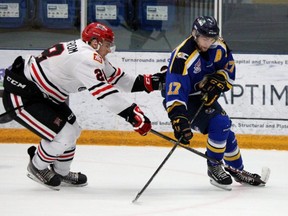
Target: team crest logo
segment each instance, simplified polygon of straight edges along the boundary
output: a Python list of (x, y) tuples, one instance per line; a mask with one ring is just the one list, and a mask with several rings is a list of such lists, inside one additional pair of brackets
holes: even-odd
[(200, 19), (198, 18), (197, 20), (201, 27), (202, 26), (206, 23), (206, 20), (205, 19), (201, 19), (200, 17)]
[(97, 53), (94, 53), (93, 59), (96, 61), (97, 61), (102, 64), (102, 60), (103, 60), (101, 56)]
[(200, 58), (195, 64), (193, 73), (195, 73), (196, 74), (201, 72), (201, 63)]
[(53, 122), (53, 123), (59, 127), (60, 127), (60, 125), (62, 121), (63, 120), (58, 117), (57, 116)]

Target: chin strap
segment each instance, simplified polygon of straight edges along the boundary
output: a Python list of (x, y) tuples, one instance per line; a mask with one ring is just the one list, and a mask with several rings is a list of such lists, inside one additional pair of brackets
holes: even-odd
[(95, 50), (97, 51), (101, 48), (102, 44), (102, 43), (97, 41), (97, 48)]

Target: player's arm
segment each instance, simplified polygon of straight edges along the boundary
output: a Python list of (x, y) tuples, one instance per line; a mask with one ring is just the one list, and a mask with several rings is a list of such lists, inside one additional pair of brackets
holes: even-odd
[(105, 73), (107, 77), (107, 81), (112, 85), (114, 85), (122, 91), (127, 92), (139, 92), (144, 91), (148, 93), (149, 93), (155, 90), (160, 90), (164, 89), (167, 66), (162, 66), (160, 72), (158, 72), (154, 74), (141, 74), (136, 77), (128, 74), (123, 71), (119, 68), (117, 68), (113, 67), (110, 63), (106, 63), (105, 72)]
[(166, 98), (165, 96), (166, 104), (166, 109), (169, 117), (171, 121), (173, 130), (174, 130), (174, 134), (175, 138), (179, 140), (181, 138), (180, 142), (184, 144), (189, 144), (189, 141), (193, 136), (190, 123), (188, 116), (187, 106), (186, 104), (188, 100), (190, 80), (188, 75), (184, 75), (183, 71), (176, 71), (179, 70), (179, 66), (175, 71), (170, 72), (170, 70), (173, 70), (173, 64), (169, 69), (167, 73), (166, 82)]
[(216, 63), (217, 69), (214, 73), (206, 75), (203, 79), (199, 84), (198, 86), (202, 94), (206, 96), (205, 98), (206, 102), (205, 105), (208, 106), (212, 105), (215, 101), (217, 101), (223, 91), (224, 92), (229, 91), (232, 87), (234, 82), (236, 69), (235, 68), (235, 64), (232, 53), (229, 49), (224, 42), (223, 46), (224, 44), (225, 49), (220, 49), (221, 47), (219, 49), (216, 56), (220, 56), (220, 57)]
[(113, 112), (125, 119), (125, 121), (129, 122), (133, 127), (133, 129), (141, 135), (146, 135), (151, 129), (151, 122), (148, 117), (147, 118), (137, 104), (132, 104), (127, 101), (124, 95), (119, 92), (114, 86), (104, 82), (95, 85), (89, 88), (90, 93), (100, 101)]
[(155, 90), (163, 90), (165, 87), (165, 83), (167, 68), (169, 68), (165, 65), (161, 67), (160, 72), (154, 74), (150, 74), (138, 75), (135, 80), (131, 91), (132, 92), (147, 91), (145, 92), (149, 93)]
[(234, 59), (232, 51), (229, 48), (227, 44), (223, 41), (220, 44), (219, 48), (221, 51), (217, 52), (217, 54), (221, 53), (221, 55), (216, 55), (219, 56), (219, 60), (220, 61), (216, 62), (216, 68), (215, 75), (218, 76), (223, 76), (225, 80), (225, 87), (224, 91), (227, 91), (231, 89), (234, 83), (236, 71), (236, 68)]
[(78, 78), (92, 95), (111, 111), (116, 114), (123, 118), (132, 125), (135, 131), (142, 135), (146, 135), (150, 131), (151, 127), (151, 123), (149, 119), (148, 119), (137, 105), (138, 104), (132, 104), (126, 100), (125, 95), (120, 92), (115, 86), (110, 84), (107, 80), (106, 75), (99, 64), (97, 69), (93, 69), (98, 66), (95, 64), (92, 71), (91, 67), (89, 70), (89, 65), (83, 65), (82, 68), (87, 70), (83, 70), (82, 73), (76, 73)]
[(151, 127), (151, 121), (144, 114), (137, 104), (132, 104), (127, 101), (124, 95), (119, 92), (114, 86), (106, 82), (101, 82), (89, 88), (90, 93), (100, 101), (107, 107), (112, 111), (117, 114), (123, 118), (133, 126), (133, 129), (141, 135), (146, 135), (150, 131)]
[(150, 131), (152, 127), (151, 122), (144, 114), (137, 104), (133, 103), (133, 104), (122, 111), (118, 114), (118, 115), (122, 117), (133, 126), (134, 130), (140, 134), (140, 135), (144, 136)]

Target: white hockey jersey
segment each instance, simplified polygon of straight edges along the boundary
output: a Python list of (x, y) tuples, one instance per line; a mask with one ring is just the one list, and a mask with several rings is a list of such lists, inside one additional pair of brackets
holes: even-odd
[(44, 94), (56, 103), (60, 103), (66, 100), (70, 93), (74, 93), (86, 89), (95, 97), (102, 102), (113, 112), (117, 114), (124, 110), (132, 104), (132, 102), (127, 102), (125, 98), (121, 96), (119, 90), (126, 92), (131, 92), (134, 82), (136, 77), (129, 76), (119, 68), (114, 68), (108, 60), (104, 60), (93, 48), (80, 39), (57, 44), (41, 53), (39, 57), (29, 56), (25, 58), (25, 67), (24, 72), (26, 77), (37, 84), (37, 85)]

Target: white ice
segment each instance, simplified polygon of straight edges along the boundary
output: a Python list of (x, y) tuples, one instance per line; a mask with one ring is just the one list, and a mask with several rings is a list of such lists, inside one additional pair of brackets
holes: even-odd
[[(5, 216), (111, 216), (203, 216), (211, 215), (216, 216), (232, 215), (237, 216), (257, 216), (286, 215), (288, 211), (288, 174), (287, 170), (288, 158), (288, 151), (260, 150), (241, 150), (246, 170), (260, 173), (263, 166), (268, 166), (271, 170), (270, 180), (265, 187), (250, 187), (233, 183), (231, 191), (225, 191), (210, 185), (206, 170), (206, 160), (184, 149), (178, 148), (173, 154), (140, 197), (137, 203), (132, 204), (132, 200), (143, 187), (169, 152), (171, 148), (149, 147), (102, 146), (92, 146), (78, 145), (72, 169), (87, 174), (89, 183), (87, 187), (77, 188), (62, 187), (60, 191), (53, 191), (29, 179), (26, 175), (26, 168), (28, 161), (28, 156), (26, 152), (29, 144), (0, 144), (0, 169), (1, 173), (0, 182), (0, 215)], [(204, 152), (204, 148), (196, 150)]]

